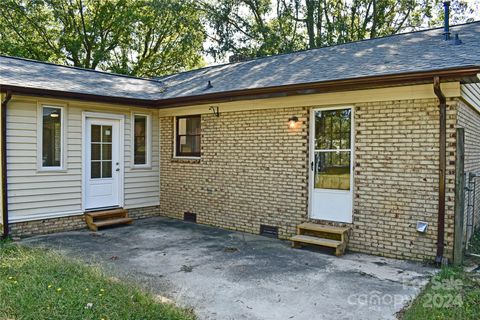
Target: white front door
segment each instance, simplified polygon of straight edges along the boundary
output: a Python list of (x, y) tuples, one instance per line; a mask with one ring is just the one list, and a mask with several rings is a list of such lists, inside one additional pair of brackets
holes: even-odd
[(353, 150), (352, 145), (352, 130), (353, 126), (352, 113), (352, 108), (343, 107), (330, 109), (315, 109), (311, 110), (310, 142), (310, 193), (311, 197), (310, 208), (310, 217), (314, 219), (351, 223), (352, 219), (353, 188), (352, 169)]
[(84, 183), (85, 201), (84, 206), (86, 210), (99, 208), (120, 206), (121, 175), (120, 146), (120, 120), (93, 118), (87, 117), (85, 123), (85, 145), (84, 168)]

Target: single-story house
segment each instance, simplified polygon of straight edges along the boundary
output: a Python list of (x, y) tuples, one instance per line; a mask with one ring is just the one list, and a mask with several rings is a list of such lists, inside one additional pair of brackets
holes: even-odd
[[(27, 235), (85, 228), (85, 212), (123, 207), (131, 218), (161, 215), (245, 232), (270, 234), (285, 239), (297, 234), (297, 226), (305, 223), (348, 229), (348, 250), (404, 259), (441, 261), (459, 256), (465, 244), (471, 206), (463, 200), (472, 193), (462, 188), (467, 182), (464, 173), (480, 173), (480, 21), (455, 26), (408, 33), (193, 70), (155, 79), (144, 79), (5, 56), (0, 57), (2, 180), (2, 219), (4, 234)], [(475, 207), (480, 209), (480, 190), (478, 186)]]

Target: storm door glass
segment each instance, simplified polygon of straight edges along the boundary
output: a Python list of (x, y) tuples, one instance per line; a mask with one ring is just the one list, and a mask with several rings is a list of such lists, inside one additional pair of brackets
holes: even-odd
[(319, 189), (350, 190), (351, 178), (350, 180), (351, 170), (351, 109), (339, 109), (335, 110), (327, 110), (325, 111), (319, 110), (315, 112), (315, 137), (314, 146), (315, 150), (314, 169), (314, 188)]

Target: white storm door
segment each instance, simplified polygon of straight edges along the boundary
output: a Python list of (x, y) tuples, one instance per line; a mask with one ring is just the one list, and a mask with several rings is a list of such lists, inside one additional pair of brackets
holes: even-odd
[(120, 120), (90, 118), (86, 118), (85, 133), (85, 153), (84, 162), (85, 173), (84, 182), (85, 202), (84, 206), (86, 210), (98, 208), (120, 206), (120, 192), (121, 188), (120, 169)]
[(352, 169), (353, 150), (352, 145), (352, 108), (342, 108), (330, 109), (312, 109), (311, 116), (310, 136), (311, 140), (310, 151), (310, 192), (311, 196), (310, 213), (311, 218), (331, 221), (351, 223), (352, 219), (353, 188)]

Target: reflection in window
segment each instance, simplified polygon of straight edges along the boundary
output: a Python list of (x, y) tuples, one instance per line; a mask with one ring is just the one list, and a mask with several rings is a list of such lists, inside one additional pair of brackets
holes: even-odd
[(147, 164), (147, 116), (141, 115), (135, 115), (134, 118), (134, 165), (143, 165)]
[(62, 109), (53, 107), (42, 107), (42, 167), (61, 167), (62, 147)]
[(315, 188), (325, 189), (350, 190), (350, 152), (315, 152)]
[(342, 110), (337, 110), (317, 111), (315, 114), (315, 131), (316, 144), (315, 149), (329, 150), (346, 149), (350, 149), (351, 129), (351, 109), (344, 109)]
[(315, 111), (315, 149), (314, 174), (315, 188), (324, 189), (350, 190), (351, 178), (350, 180), (351, 168), (351, 109), (341, 109), (337, 110)]
[(199, 157), (201, 153), (201, 118), (200, 114), (195, 116), (177, 117), (176, 126), (176, 156), (190, 156)]

